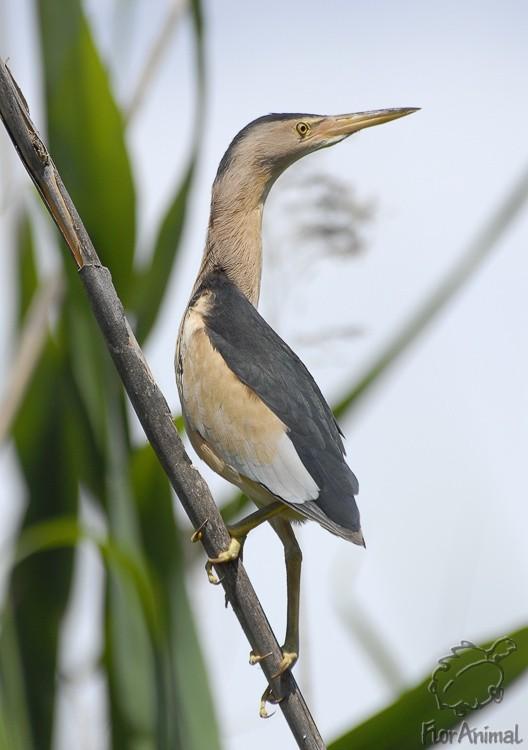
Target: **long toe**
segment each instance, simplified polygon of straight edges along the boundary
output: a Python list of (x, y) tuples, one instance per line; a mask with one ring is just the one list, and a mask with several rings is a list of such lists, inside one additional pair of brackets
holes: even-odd
[(209, 582), (214, 585), (218, 585), (222, 579), (216, 576), (213, 570), (213, 565), (223, 564), (224, 563), (229, 562), (238, 558), (242, 559), (243, 548), (246, 536), (245, 535), (238, 537), (232, 536), (228, 548), (220, 553), (217, 557), (208, 559), (205, 566)]
[(272, 652), (271, 651), (267, 653), (262, 655), (257, 655), (253, 650), (250, 652), (249, 659), (249, 664), (251, 665), (255, 665), (272, 656)]
[(267, 712), (266, 705), (268, 703), (276, 705), (282, 701), (284, 697), (276, 698), (275, 697), (272, 690), (269, 685), (264, 692), (260, 700), (259, 707), (259, 716), (265, 719), (270, 718), (274, 712), (270, 713)]
[(219, 585), (222, 581), (214, 574), (213, 564), (208, 560), (205, 565), (205, 569), (208, 577), (209, 582), (213, 585)]

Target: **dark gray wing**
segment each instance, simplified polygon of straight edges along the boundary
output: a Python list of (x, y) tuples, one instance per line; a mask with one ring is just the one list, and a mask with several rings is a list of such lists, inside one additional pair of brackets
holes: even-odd
[(323, 521), (322, 514), (339, 526), (352, 531), (359, 531), (359, 513), (353, 497), (359, 490), (357, 479), (344, 460), (344, 448), (339, 429), (331, 411), (313, 378), (299, 358), (266, 322), (251, 303), (223, 273), (212, 273), (197, 294), (209, 289), (213, 294), (212, 303), (205, 317), (207, 332), (213, 345), (220, 353), (228, 366), (287, 426), (289, 436), (302, 462), (320, 489), (318, 500), (304, 503), (306, 514), (328, 527)]

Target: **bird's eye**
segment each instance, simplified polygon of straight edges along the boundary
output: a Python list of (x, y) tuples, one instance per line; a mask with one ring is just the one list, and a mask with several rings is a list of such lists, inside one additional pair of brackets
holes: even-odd
[(302, 138), (306, 136), (310, 131), (310, 127), (307, 123), (303, 122), (299, 122), (296, 126), (296, 129), (298, 133)]

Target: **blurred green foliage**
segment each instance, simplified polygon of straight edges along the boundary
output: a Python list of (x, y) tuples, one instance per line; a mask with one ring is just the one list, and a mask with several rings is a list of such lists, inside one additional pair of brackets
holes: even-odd
[[(185, 587), (184, 571), (169, 485), (149, 446), (134, 450), (123, 392), (79, 286), (70, 260), (57, 235), (57, 255), (68, 281), (62, 305), (12, 430), (27, 494), (27, 505), (20, 532), (18, 561), (13, 571), (0, 640), (1, 696), (0, 741), (11, 750), (50, 748), (57, 707), (60, 628), (70, 597), (77, 544), (91, 537), (78, 522), (81, 491), (87, 492), (103, 513), (107, 533), (96, 543), (107, 565), (103, 665), (108, 687), (112, 747), (121, 748), (219, 748), (218, 730), (207, 675)], [(39, 0), (35, 5), (40, 35), (47, 121), (46, 130), (51, 152), (104, 263), (110, 267), (120, 296), (145, 341), (154, 325), (178, 251), (201, 138), (198, 129), (187, 168), (162, 221), (149, 259), (139, 267), (136, 261), (136, 194), (125, 137), (125, 124), (79, 0)], [(31, 222), (25, 213), (19, 221), (18, 250), (19, 327), (23, 327), (28, 308), (40, 282)], [(202, 106), (204, 90), (203, 40), (200, 7), (196, 1), (190, 9), (195, 35), (198, 111)]]
[[(463, 720), (448, 708), (439, 708), (429, 687), (433, 670), (438, 667), (438, 663), (432, 666), (430, 674), (415, 687), (403, 693), (394, 703), (351, 730), (329, 745), (329, 750), (400, 750), (418, 750), (435, 745), (434, 737), (446, 737), (440, 732), (457, 727)], [(506, 694), (514, 682), (528, 670), (528, 628), (522, 628), (507, 635), (516, 644), (516, 650), (502, 661), (503, 678), (501, 685)], [(482, 681), (486, 679), (478, 669), (468, 670), (464, 678), (464, 699), (469, 701), (486, 692), (488, 686)], [(495, 639), (481, 645), (481, 649), (489, 649)], [(464, 717), (465, 721), (477, 720), (477, 716), (469, 714)], [(477, 659), (482, 657), (477, 653)]]
[[(80, 544), (92, 544), (99, 552), (105, 568), (104, 649), (100, 666), (107, 683), (111, 745), (120, 750), (215, 750), (221, 746), (207, 672), (185, 584), (185, 567), (169, 485), (150, 446), (133, 447), (124, 394), (78, 284), (72, 262), (57, 235), (57, 257), (67, 280), (65, 293), (14, 426), (13, 438), (26, 490), (26, 508), (20, 530), (15, 561), (1, 617), (0, 648), (0, 747), (9, 750), (47, 750), (51, 748), (60, 686), (58, 663), (63, 619), (71, 596), (76, 554)], [(136, 193), (125, 136), (125, 123), (79, 0), (35, 0), (41, 48), (46, 111), (46, 131), (50, 150), (104, 263), (108, 266), (142, 343), (154, 328), (178, 254), (200, 146), (205, 73), (203, 24), (199, 0), (189, 4), (194, 31), (197, 100), (195, 136), (184, 173), (160, 222), (147, 262), (140, 264), (136, 256)], [(416, 729), (433, 707), (424, 682), (401, 697), (393, 705), (333, 743), (333, 750), (364, 747), (389, 748), (418, 747)], [(461, 264), (431, 303), (420, 310), (340, 402), (335, 411), (341, 416), (351, 409), (444, 306), (490, 249), (487, 243), (471, 249), (473, 265)], [(41, 284), (32, 220), (22, 209), (17, 234), (18, 327), (23, 328), (30, 304)], [(524, 629), (510, 636), (519, 644), (506, 672), (506, 685), (528, 667), (528, 637)], [(104, 521), (104, 532), (94, 533), (82, 520), (80, 505), (83, 494), (96, 504)], [(247, 501), (238, 495), (223, 509), (227, 520), (240, 513)], [(511, 213), (502, 217), (507, 225)]]

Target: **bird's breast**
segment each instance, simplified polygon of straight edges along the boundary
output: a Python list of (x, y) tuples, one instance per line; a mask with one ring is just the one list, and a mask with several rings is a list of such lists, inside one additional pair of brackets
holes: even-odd
[[(228, 463), (230, 458), (243, 462), (272, 463), (275, 457), (279, 440), (285, 433), (285, 426), (271, 411), (229, 368), (221, 355), (211, 344), (204, 319), (209, 304), (206, 293), (188, 309), (181, 326), (176, 365), (178, 385), (184, 416), (191, 433), (197, 433), (218, 456)], [(202, 455), (204, 450), (194, 445), (201, 457), (210, 463), (210, 457)]]
[[(215, 471), (241, 488), (259, 504), (281, 497), (287, 500), (295, 499), (304, 500), (317, 489), (301, 463), (290, 440), (286, 426), (252, 389), (245, 385), (229, 367), (221, 354), (212, 344), (208, 333), (206, 320), (211, 304), (209, 293), (205, 292), (188, 308), (181, 325), (177, 349), (176, 368), (179, 393), (189, 438), (198, 455)], [(268, 488), (271, 494), (261, 497), (263, 488)], [(256, 484), (254, 488), (247, 486), (248, 481)]]

